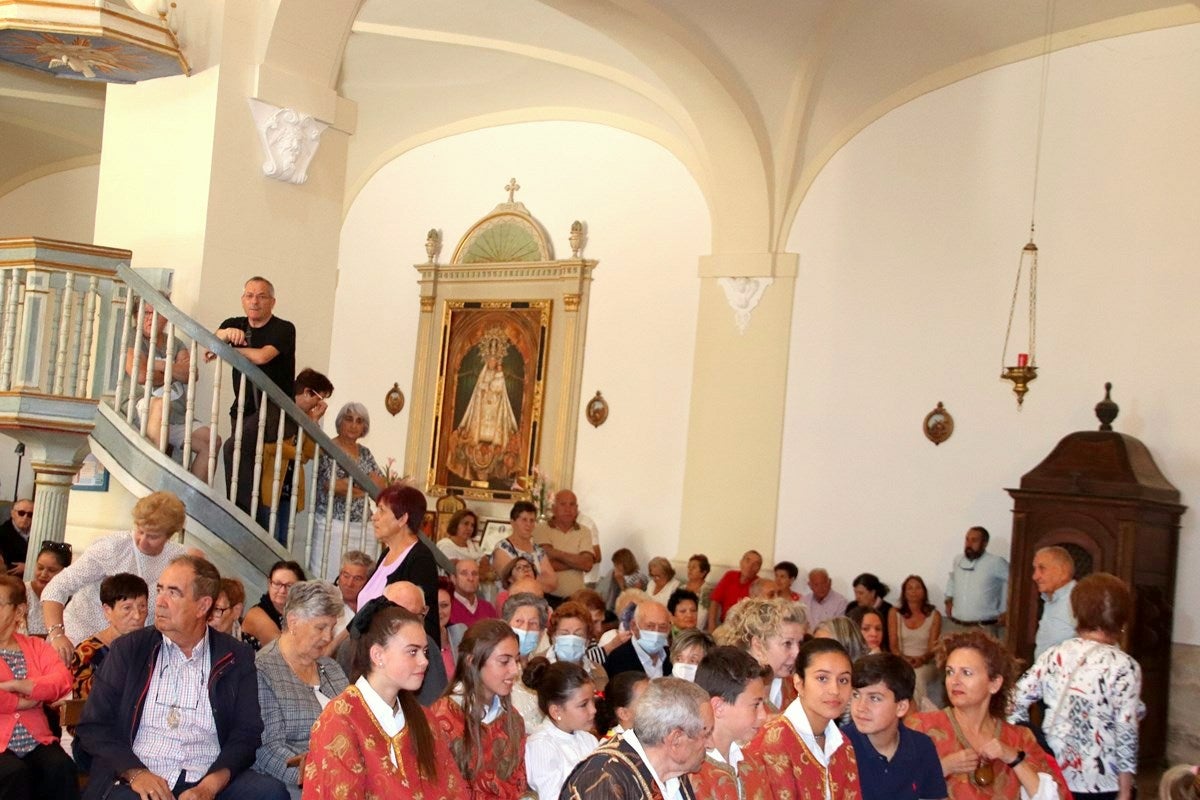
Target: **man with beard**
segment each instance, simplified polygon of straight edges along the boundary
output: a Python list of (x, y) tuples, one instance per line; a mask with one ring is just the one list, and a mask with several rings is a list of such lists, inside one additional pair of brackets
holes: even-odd
[(999, 630), (1005, 623), (1009, 570), (1008, 560), (986, 551), (990, 535), (981, 525), (967, 529), (964, 552), (954, 560), (945, 592), (946, 623), (943, 627), (943, 634), (969, 628), (981, 628), (993, 636), (999, 636)]
[(696, 800), (689, 776), (700, 769), (705, 759), (707, 743), (713, 730), (714, 718), (707, 691), (683, 679), (667, 677), (651, 681), (635, 706), (632, 728), (610, 743), (600, 747), (576, 766), (565, 783), (559, 796), (560, 800), (577, 800), (600, 797), (613, 800)]

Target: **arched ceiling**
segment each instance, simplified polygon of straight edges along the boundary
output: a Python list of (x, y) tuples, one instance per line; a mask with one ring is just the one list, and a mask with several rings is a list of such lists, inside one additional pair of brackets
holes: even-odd
[[(924, 93), (998, 65), (1039, 55), (1045, 46), (1047, 0), (624, 0), (456, 0), (434, 3), (406, 0), (363, 0), (347, 30), (309, 31), (307, 41), (326, 36), (329, 54), (345, 46), (333, 89), (358, 105), (357, 125), (350, 143), (345, 206), (381, 165), (418, 145), (460, 132), (528, 120), (585, 120), (618, 127), (659, 142), (689, 168), (708, 200), (714, 221), (713, 252), (760, 252), (781, 249), (801, 199), (822, 166), (848, 140), (880, 115)], [(103, 111), (103, 88), (0, 66), (0, 194), (44, 173), (98, 160)], [(1200, 0), (1049, 0), (1053, 5), (1053, 49), (1143, 30), (1200, 22)], [(339, 15), (349, 17), (354, 0), (341, 0)]]
[[(921, 94), (999, 65), (1039, 55), (1045, 46), (1047, 0), (749, 0), (739, 3), (716, 0), (459, 0), (451, 3), (363, 0), (347, 41), (337, 90), (359, 106), (358, 126), (348, 156), (347, 205), (378, 167), (414, 146), (453, 133), (510, 122), (543, 119), (593, 120), (643, 134), (670, 149), (693, 172), (714, 213), (714, 248), (750, 251), (782, 247), (800, 200), (823, 164), (858, 131), (888, 111)], [(1199, 4), (1177, 0), (1053, 0), (1053, 49), (1128, 33), (1200, 21)], [(736, 230), (719, 242), (720, 230)]]

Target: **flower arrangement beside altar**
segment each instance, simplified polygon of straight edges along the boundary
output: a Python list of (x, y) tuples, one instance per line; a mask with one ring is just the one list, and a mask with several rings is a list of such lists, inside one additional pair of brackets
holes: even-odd
[(537, 506), (540, 519), (548, 519), (550, 512), (551, 493), (548, 479), (541, 472), (539, 466), (535, 464), (529, 475), (517, 477), (512, 486), (512, 490), (525, 494), (529, 500)]

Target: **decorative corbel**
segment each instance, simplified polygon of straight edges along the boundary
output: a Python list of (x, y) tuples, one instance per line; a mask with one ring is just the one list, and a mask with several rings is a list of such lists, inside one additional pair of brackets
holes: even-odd
[(740, 334), (744, 334), (749, 325), (752, 311), (759, 303), (765, 291), (773, 282), (773, 277), (753, 277), (739, 276), (718, 278), (718, 282), (724, 291), (728, 303), (734, 313), (734, 320)]
[(278, 180), (295, 184), (304, 184), (308, 178), (307, 170), (319, 146), (321, 135), (329, 125), (311, 116), (290, 108), (281, 108), (251, 97), (249, 102), (264, 153), (263, 172), (265, 176)]

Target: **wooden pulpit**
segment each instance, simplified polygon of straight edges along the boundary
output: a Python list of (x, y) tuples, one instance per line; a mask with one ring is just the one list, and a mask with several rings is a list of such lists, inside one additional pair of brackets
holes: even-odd
[(1057, 544), (1070, 551), (1076, 563), (1076, 578), (1098, 571), (1113, 573), (1133, 586), (1135, 601), (1134, 617), (1121, 646), (1139, 661), (1143, 671), (1142, 697), (1148, 709), (1140, 730), (1140, 760), (1147, 765), (1164, 759), (1179, 521), (1185, 507), (1179, 503), (1180, 494), (1157, 467), (1147, 447), (1137, 438), (1110, 430), (1117, 407), (1107, 398), (1096, 409), (1103, 423), (1100, 431), (1081, 431), (1066, 436), (1040, 464), (1022, 477), (1019, 489), (1008, 489), (1014, 501), (1008, 629), (1009, 645), (1019, 657), (1031, 661), (1041, 602), (1032, 580), (1032, 560), (1037, 549)]

